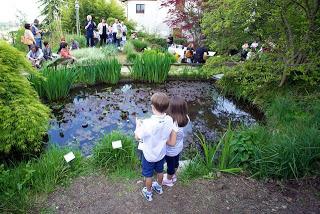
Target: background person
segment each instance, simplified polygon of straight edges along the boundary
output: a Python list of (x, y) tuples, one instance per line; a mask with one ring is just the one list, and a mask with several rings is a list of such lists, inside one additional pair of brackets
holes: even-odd
[(35, 19), (33, 24), (31, 28), (32, 33), (33, 33), (36, 43), (36, 45), (40, 48), (42, 48), (42, 32), (39, 28), (39, 20), (37, 19)]
[(121, 45), (124, 46), (126, 42), (127, 30), (127, 28), (123, 21), (121, 23), (122, 34)]
[(74, 63), (76, 60), (76, 58), (72, 56), (69, 50), (68, 43), (63, 43), (62, 48), (60, 52), (61, 59), (62, 58), (63, 58), (72, 63)]
[(93, 23), (92, 16), (90, 15), (87, 16), (87, 21), (85, 26), (87, 42), (87, 47), (94, 47), (94, 30), (96, 27), (96, 25), (94, 21)]
[(25, 27), (25, 29), (24, 36), (21, 38), (21, 42), (26, 45), (28, 46), (30, 52), (31, 49), (31, 46), (35, 44), (36, 44), (36, 43), (33, 33), (31, 31), (31, 25), (27, 23), (26, 23), (24, 27)]
[(194, 55), (194, 59), (195, 63), (205, 63), (206, 61), (206, 57), (209, 55), (208, 50), (204, 45), (199, 46), (196, 50)]
[(70, 50), (75, 50), (80, 49), (79, 43), (75, 40), (72, 38), (71, 37)]
[(98, 28), (99, 33), (100, 37), (100, 46), (105, 45), (107, 42), (108, 32), (109, 28), (107, 23), (106, 22), (104, 18), (102, 18), (100, 23), (99, 23), (97, 28)]
[(118, 29), (120, 28), (121, 30), (121, 27), (118, 19), (115, 19), (115, 21), (113, 25), (112, 26), (113, 42), (114, 45), (119, 46), (120, 46), (120, 40), (118, 39), (117, 38)]
[(44, 48), (42, 49), (43, 53), (43, 56), (45, 60), (51, 60), (53, 59), (52, 52), (52, 51), (48, 42), (46, 41), (44, 41)]
[(32, 45), (31, 49), (28, 53), (27, 56), (28, 60), (33, 64), (31, 65), (37, 68), (40, 68), (41, 67), (41, 63), (43, 60), (43, 53), (41, 49), (36, 45)]
[(172, 34), (169, 34), (168, 39), (167, 37), (167, 41), (168, 47), (169, 47), (173, 45), (173, 38)]

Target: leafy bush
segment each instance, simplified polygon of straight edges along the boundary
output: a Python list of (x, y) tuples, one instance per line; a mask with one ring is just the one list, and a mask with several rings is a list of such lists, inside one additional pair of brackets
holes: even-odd
[(44, 78), (39, 78), (35, 76), (31, 76), (30, 80), (34, 87), (37, 91), (39, 95), (46, 99), (50, 101), (52, 101), (67, 97), (69, 93), (71, 88), (77, 77), (77, 75), (73, 70), (65, 68), (57, 70), (51, 69), (45, 69), (41, 71), (41, 75), (42, 74)]
[(164, 82), (167, 78), (171, 65), (172, 59), (171, 55), (167, 53), (158, 53), (155, 51), (147, 51), (142, 54), (142, 55), (137, 57), (134, 63), (132, 70), (132, 77), (137, 80), (139, 80), (151, 82), (160, 83)]
[[(99, 142), (94, 149), (93, 154), (93, 161), (96, 166), (104, 168), (111, 172), (117, 171), (119, 169), (124, 168), (129, 170), (136, 169), (138, 161), (136, 153), (136, 144), (135, 140), (131, 137), (126, 135), (119, 132), (113, 132), (104, 136)], [(122, 148), (116, 149), (112, 149), (112, 142), (121, 140), (122, 144)]]
[(31, 153), (38, 152), (41, 148), (42, 144), (41, 141), (48, 128), (50, 109), (41, 103), (35, 91), (31, 86), (26, 77), (21, 73), (26, 72), (32, 73), (36, 75), (31, 66), (23, 54), (5, 42), (0, 42), (0, 116), (0, 152), (3, 156), (4, 153), (8, 154), (13, 152), (24, 153)]
[(79, 153), (75, 153), (76, 157), (70, 164), (66, 163), (63, 157), (69, 150), (64, 149), (50, 148), (45, 154), (41, 155), (39, 159), (34, 159), (28, 162), (24, 162), (19, 164), (13, 168), (8, 168), (0, 164), (0, 210), (7, 212), (20, 213), (27, 213), (31, 207), (35, 202), (35, 194), (40, 193), (49, 193), (53, 191), (58, 184), (69, 182), (69, 179), (79, 173), (83, 167), (83, 159)]
[[(281, 72), (283, 68), (283, 64), (279, 62), (263, 61), (248, 61), (243, 64), (234, 67), (225, 74), (221, 81), (219, 81), (219, 85), (228, 93), (235, 92), (234, 95), (238, 97), (245, 97), (253, 100), (254, 95), (260, 91), (264, 90), (269, 87), (273, 87), (279, 83), (281, 76)], [(233, 89), (235, 85), (239, 86), (239, 90), (235, 91)]]
[(146, 48), (148, 47), (148, 46), (147, 42), (141, 40), (135, 39), (133, 40), (131, 40), (131, 42), (134, 47), (136, 51), (141, 52)]

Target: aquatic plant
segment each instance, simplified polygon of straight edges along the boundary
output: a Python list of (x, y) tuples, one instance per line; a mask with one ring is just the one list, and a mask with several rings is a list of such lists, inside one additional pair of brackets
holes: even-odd
[(121, 65), (117, 59), (113, 58), (112, 59), (102, 60), (97, 60), (92, 63), (91, 61), (84, 63), (80, 66), (75, 67), (75, 70), (78, 74), (77, 82), (91, 84), (93, 84), (101, 82), (106, 83), (115, 84), (119, 81), (121, 73)]
[(146, 51), (140, 56), (139, 56), (135, 59), (131, 74), (134, 79), (139, 80), (151, 82), (160, 83), (164, 82), (167, 78), (171, 65), (172, 59), (170, 55), (171, 54), (163, 53), (159, 53), (155, 51)]
[(29, 80), (37, 91), (39, 95), (46, 99), (50, 101), (52, 101), (67, 97), (71, 88), (77, 77), (77, 76), (76, 72), (72, 69), (64, 68), (56, 70), (50, 68), (46, 68), (41, 71), (41, 75), (42, 74), (44, 78), (40, 78), (35, 76), (31, 76)]
[(2, 158), (13, 153), (18, 154), (29, 153), (33, 154), (41, 149), (43, 137), (48, 128), (48, 123), (50, 115), (50, 111), (48, 107), (42, 104), (39, 99), (35, 90), (31, 86), (26, 77), (30, 73), (36, 76), (39, 75), (33, 69), (22, 53), (5, 42), (0, 40), (0, 123), (0, 158)]
[[(101, 167), (111, 172), (117, 171), (119, 169), (124, 168), (130, 170), (136, 169), (138, 161), (136, 153), (136, 143), (133, 137), (124, 134), (119, 132), (114, 132), (111, 133), (102, 137), (102, 138), (99, 142), (94, 149), (93, 154), (93, 161), (96, 166)], [(121, 140), (122, 144), (122, 148), (117, 149), (113, 149), (112, 144), (113, 141), (117, 141)]]

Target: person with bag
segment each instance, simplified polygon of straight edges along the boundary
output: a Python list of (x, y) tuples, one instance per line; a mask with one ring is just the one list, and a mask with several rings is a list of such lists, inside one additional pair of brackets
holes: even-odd
[(26, 45), (28, 46), (29, 50), (31, 50), (31, 45), (36, 44), (36, 42), (32, 32), (31, 31), (31, 25), (27, 23), (26, 23), (24, 27), (25, 27), (24, 37), (23, 35), (21, 38), (21, 42)]

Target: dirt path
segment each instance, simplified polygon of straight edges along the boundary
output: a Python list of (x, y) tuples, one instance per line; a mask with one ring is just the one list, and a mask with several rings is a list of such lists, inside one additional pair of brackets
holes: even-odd
[(320, 186), (320, 182), (313, 181), (312, 184), (296, 185), (290, 185), (282, 188), (275, 184), (264, 184), (255, 180), (246, 178), (239, 176), (223, 176), (215, 180), (199, 180), (189, 184), (182, 184), (178, 182), (173, 188), (164, 188), (164, 195), (154, 195), (154, 202), (148, 202), (144, 200), (140, 193), (140, 191), (143, 185), (141, 180), (131, 181), (126, 181), (119, 184), (114, 181), (107, 180), (104, 176), (92, 175), (90, 176), (77, 178), (67, 189), (61, 188), (49, 196), (42, 209), (51, 213), (136, 213), (320, 213), (320, 198), (319, 194)]

